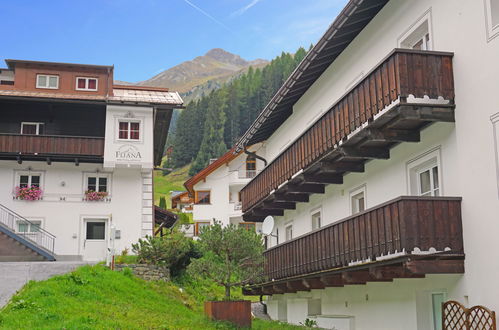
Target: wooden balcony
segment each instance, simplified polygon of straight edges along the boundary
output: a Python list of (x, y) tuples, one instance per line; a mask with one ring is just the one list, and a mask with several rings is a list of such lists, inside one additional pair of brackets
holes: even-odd
[(334, 104), (329, 110), (250, 182), (241, 191), (245, 221), (262, 221), (267, 214), (282, 216), (284, 210), (294, 208), (296, 202), (308, 202), (309, 195), (315, 193), (324, 193), (325, 184), (343, 184), (343, 174), (351, 172), (364, 172), (364, 162), (374, 159), (389, 159), (390, 149), (401, 142), (420, 142), (420, 130), (434, 122), (454, 122), (454, 89), (453, 82), (452, 53), (395, 49), (361, 81)]
[(464, 273), (464, 262), (461, 214), (461, 198), (453, 197), (400, 197), (395, 199), (271, 248), (264, 252), (265, 262), (263, 280), (246, 290), (246, 294), (270, 294), (299, 291), (352, 284), (364, 284), (369, 281), (390, 281), (396, 278), (423, 277), (427, 274)]
[(46, 160), (47, 162), (56, 161), (95, 162), (102, 162), (104, 154), (104, 137), (91, 137), (59, 136), (9, 134), (0, 134), (0, 159), (15, 159), (19, 162), (26, 160)]

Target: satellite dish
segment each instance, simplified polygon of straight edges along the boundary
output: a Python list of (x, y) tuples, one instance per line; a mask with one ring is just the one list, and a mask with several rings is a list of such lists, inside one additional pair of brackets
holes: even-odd
[(262, 233), (267, 236), (272, 235), (272, 233), (274, 229), (274, 218), (271, 216), (267, 216), (264, 220), (262, 226)]

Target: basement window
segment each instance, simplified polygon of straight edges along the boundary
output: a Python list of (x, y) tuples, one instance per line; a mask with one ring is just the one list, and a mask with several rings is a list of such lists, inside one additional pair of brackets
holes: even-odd
[(34, 233), (39, 232), (39, 231), (41, 227), (41, 221), (33, 220), (29, 222), (21, 220), (17, 222), (17, 231), (20, 233)]
[(98, 85), (98, 79), (96, 78), (82, 77), (77, 77), (76, 80), (76, 90), (89, 91), (97, 91)]
[(38, 74), (37, 77), (36, 84), (36, 88), (47, 89), (58, 89), (59, 87), (59, 76), (55, 75)]

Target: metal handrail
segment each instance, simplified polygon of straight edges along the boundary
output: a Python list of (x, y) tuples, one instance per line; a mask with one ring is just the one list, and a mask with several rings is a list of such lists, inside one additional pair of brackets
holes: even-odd
[[(18, 214), (12, 210), (0, 204), (0, 225), (3, 225), (13, 231), (17, 235), (21, 236), (26, 240), (43, 249), (54, 255), (55, 242), (56, 236), (30, 221)], [(34, 232), (19, 232), (16, 228), (16, 223), (20, 221), (31, 226), (38, 226), (38, 231)]]

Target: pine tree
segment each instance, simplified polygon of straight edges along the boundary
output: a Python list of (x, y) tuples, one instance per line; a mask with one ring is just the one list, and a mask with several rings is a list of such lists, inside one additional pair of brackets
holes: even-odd
[(162, 196), (160, 197), (159, 206), (160, 208), (165, 209), (167, 208), (166, 200), (164, 196)]

